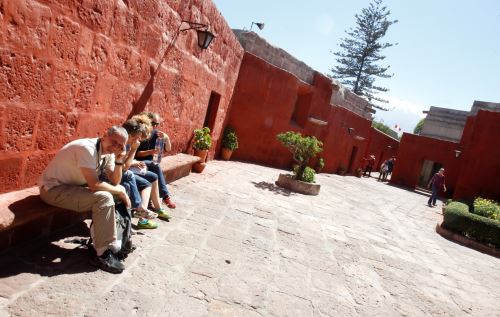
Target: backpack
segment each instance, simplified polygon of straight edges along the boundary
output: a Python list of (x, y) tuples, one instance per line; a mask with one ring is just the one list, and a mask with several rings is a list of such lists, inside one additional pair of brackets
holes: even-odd
[(119, 203), (115, 205), (115, 215), (117, 239), (117, 243), (120, 248), (121, 249), (117, 252), (122, 254), (125, 258), (131, 251), (132, 246), (131, 235), (131, 218), (132, 220), (131, 210), (125, 207), (124, 203)]
[[(116, 235), (117, 239), (110, 248), (113, 253), (121, 260), (125, 259), (135, 248), (132, 243), (131, 238), (131, 210), (125, 207), (124, 203), (118, 202), (115, 206), (115, 219)], [(90, 226), (90, 238), (86, 243), (87, 247), (91, 254), (95, 256), (95, 250), (92, 243), (93, 241), (93, 221)]]

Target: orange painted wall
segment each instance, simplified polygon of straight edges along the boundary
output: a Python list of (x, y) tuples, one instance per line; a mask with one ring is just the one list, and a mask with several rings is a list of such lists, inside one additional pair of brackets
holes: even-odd
[[(319, 156), (324, 158), (325, 163), (324, 172), (334, 173), (341, 165), (348, 168), (353, 146), (359, 147), (352, 165), (352, 170), (364, 166), (363, 158), (366, 152), (372, 132), (371, 121), (364, 118), (344, 108), (329, 104), (333, 88), (330, 79), (316, 72), (313, 84), (309, 85), (298, 80), (295, 76), (288, 72), (269, 64), (265, 61), (251, 54), (245, 53), (231, 103), (228, 124), (234, 127), (238, 133), (240, 148), (233, 154), (235, 159), (284, 168), (289, 168), (292, 162), (291, 155), (275, 138), (278, 133), (291, 130), (300, 132), (305, 135), (315, 136), (324, 143), (324, 150)], [(298, 95), (306, 95), (306, 98), (299, 99), (310, 106), (299, 105), (300, 109), (295, 121), (291, 121), (295, 108)], [(377, 141), (373, 143), (374, 148), (387, 143), (394, 144), (393, 140), (389, 141), (379, 136)], [(317, 125), (307, 121), (309, 117), (327, 122), (326, 126)], [(348, 128), (353, 128), (353, 132), (349, 135)]]
[(397, 159), (390, 182), (399, 185), (412, 188), (416, 188), (424, 160), (429, 160), (441, 163), (445, 169), (446, 185), (448, 190), (445, 196), (451, 197), (456, 187), (457, 180), (460, 172), (460, 164), (462, 157), (457, 158), (454, 151), (460, 147), (458, 143), (435, 139), (427, 137), (404, 133), (402, 137), (396, 159)]
[[(203, 124), (210, 96), (213, 91), (221, 96), (213, 134), (214, 142), (218, 141), (243, 55), (243, 49), (227, 24), (211, 1), (96, 1), (0, 0), (0, 167), (0, 193), (27, 187), (34, 185), (45, 166), (57, 150), (68, 141), (83, 137), (93, 137), (103, 133), (110, 125), (122, 123), (130, 114), (145, 110), (159, 112), (166, 122), (161, 128), (171, 135), (173, 146), (172, 154), (186, 151), (193, 131)], [(209, 24), (212, 32), (217, 36), (207, 51), (197, 47), (196, 31), (187, 31), (180, 34), (157, 75), (152, 80), (151, 71), (155, 69), (183, 19)]]
[(289, 124), (299, 87), (299, 80), (289, 73), (281, 70), (267, 63), (261, 59), (245, 52), (232, 98), (228, 124), (235, 128), (239, 141), (239, 147), (233, 154), (233, 158), (237, 160), (249, 161), (279, 167), (289, 167), (291, 160), (290, 154), (276, 139), (276, 135), (281, 132), (291, 130), (303, 132), (302, 128)]
[(474, 119), (468, 120), (464, 131), (463, 144), (463, 149), (461, 155), (463, 162), (454, 198), (472, 201), (476, 197), (488, 198), (500, 201), (500, 113), (480, 110)]
[[(330, 173), (335, 173), (341, 166), (348, 169), (352, 151), (354, 147), (358, 148), (357, 153), (352, 165), (351, 172), (355, 171), (355, 169), (364, 166), (363, 160), (364, 154), (368, 145), (371, 127), (371, 121), (360, 116), (344, 108), (338, 107), (332, 107), (328, 122), (329, 122), (329, 127), (324, 146), (324, 150), (325, 166), (324, 171)], [(354, 129), (350, 135), (348, 128)]]
[[(372, 154), (376, 157), (375, 164), (375, 170), (378, 170), (381, 164), (386, 160), (396, 155), (399, 147), (399, 141), (372, 127), (369, 139), (369, 145), (364, 157), (368, 158), (368, 156)], [(395, 163), (397, 165), (397, 159)]]

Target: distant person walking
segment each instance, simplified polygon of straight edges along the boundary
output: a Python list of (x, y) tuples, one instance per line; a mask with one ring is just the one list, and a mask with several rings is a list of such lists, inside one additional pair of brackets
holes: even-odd
[(364, 171), (363, 176), (367, 176), (366, 175), (368, 172), (368, 177), (372, 176), (371, 175), (372, 170), (375, 163), (375, 159), (376, 159), (374, 155), (370, 155), (369, 158), (362, 158), (367, 161), (367, 164)]
[(436, 206), (436, 201), (438, 193), (441, 188), (443, 188), (443, 192), (446, 192), (445, 180), (445, 176), (444, 174), (445, 170), (444, 168), (440, 168), (440, 170), (435, 174), (433, 176), (429, 182), (428, 187), (432, 189), (432, 193), (428, 201), (428, 206), (431, 207)]
[(385, 160), (381, 165), (379, 174), (378, 181), (386, 181), (388, 170), (388, 160)]
[(391, 175), (394, 167), (394, 164), (396, 160), (396, 159), (394, 156), (390, 158), (387, 163), (388, 173), (387, 171), (387, 176)]

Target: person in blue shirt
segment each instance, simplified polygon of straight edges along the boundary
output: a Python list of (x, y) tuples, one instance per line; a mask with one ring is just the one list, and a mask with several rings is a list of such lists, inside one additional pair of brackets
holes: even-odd
[(145, 112), (140, 115), (146, 115), (151, 120), (151, 124), (153, 129), (150, 138), (143, 141), (140, 144), (135, 155), (135, 160), (142, 161), (146, 164), (148, 171), (155, 173), (158, 177), (158, 181), (160, 196), (163, 202), (167, 207), (172, 209), (176, 208), (176, 204), (172, 200), (167, 184), (159, 163), (153, 161), (154, 154), (159, 154), (157, 149), (155, 148), (157, 139), (162, 137), (164, 141), (164, 151), (171, 151), (171, 145), (170, 140), (167, 134), (157, 129), (161, 124), (161, 118), (158, 113)]

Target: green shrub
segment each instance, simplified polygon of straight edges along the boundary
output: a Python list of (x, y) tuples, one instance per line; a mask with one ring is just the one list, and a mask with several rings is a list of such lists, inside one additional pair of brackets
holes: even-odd
[(277, 135), (277, 139), (281, 142), (282, 145), (289, 149), (293, 156), (294, 161), (299, 165), (298, 169), (295, 172), (296, 176), (294, 177), (299, 180), (305, 179), (303, 175), (310, 159), (314, 157), (323, 150), (323, 143), (313, 136), (302, 136), (299, 132), (288, 131)]
[(227, 126), (224, 130), (222, 142), (222, 147), (228, 149), (232, 151), (236, 150), (238, 147), (238, 139), (235, 131), (233, 127)]
[(321, 158), (319, 158), (317, 165), (319, 169), (325, 168), (324, 167), (324, 160), (321, 156)]
[(474, 200), (473, 209), (471, 212), (481, 216), (496, 220), (500, 220), (500, 205), (494, 201), (479, 197)]
[(195, 129), (194, 132), (194, 138), (193, 149), (198, 150), (206, 150), (210, 149), (211, 145), (211, 141), (210, 129), (207, 127), (205, 127), (201, 129)]
[(298, 180), (310, 183), (313, 183), (315, 179), (315, 170), (309, 167), (307, 167), (305, 168), (301, 178), (298, 177), (297, 174), (300, 166), (296, 166), (294, 169), (294, 174), (296, 175), (296, 179), (298, 179)]
[(447, 229), (459, 233), (479, 242), (491, 244), (500, 249), (500, 222), (495, 220), (480, 216), (469, 212), (467, 205), (459, 202), (453, 201), (445, 207), (443, 222), (442, 226)]

